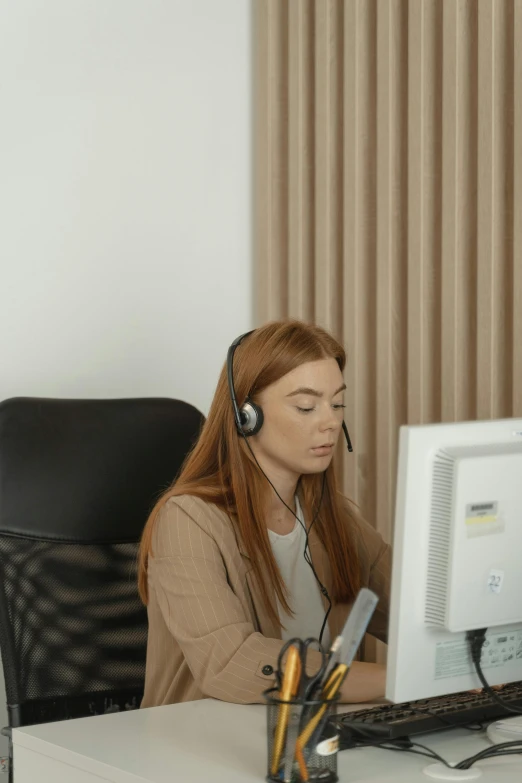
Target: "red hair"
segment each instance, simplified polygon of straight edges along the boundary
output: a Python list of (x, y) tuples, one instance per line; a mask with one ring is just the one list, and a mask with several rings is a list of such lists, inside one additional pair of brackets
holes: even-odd
[[(196, 445), (188, 456), (178, 478), (156, 503), (145, 526), (140, 547), (138, 574), (139, 593), (144, 603), (148, 603), (148, 559), (153, 556), (152, 543), (154, 523), (159, 510), (171, 496), (192, 495), (217, 506), (231, 516), (253, 566), (268, 614), (276, 625), (280, 625), (279, 614), (271, 596), (271, 588), (285, 610), (289, 611), (284, 583), (272, 552), (265, 520), (266, 500), (272, 490), (252, 458), (248, 448), (236, 431), (225, 366), (221, 373), (209, 414)], [(318, 326), (294, 320), (270, 322), (256, 330), (239, 345), (234, 355), (234, 383), (239, 407), (248, 396), (254, 401), (263, 390), (303, 363), (334, 357), (342, 373), (346, 360), (344, 348), (327, 332)], [(358, 554), (347, 523), (350, 512), (337, 489), (334, 464), (335, 456), (325, 474), (326, 485), (320, 513), (315, 523), (315, 530), (327, 553), (332, 575), (331, 599), (336, 603), (353, 601), (361, 585)], [(301, 476), (302, 505), (306, 519), (310, 521), (320, 500), (323, 477), (322, 473)]]

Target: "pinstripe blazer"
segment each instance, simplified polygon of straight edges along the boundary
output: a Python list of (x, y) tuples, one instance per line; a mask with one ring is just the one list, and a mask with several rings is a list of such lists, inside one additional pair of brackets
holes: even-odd
[[(254, 703), (262, 701), (262, 692), (273, 684), (278, 655), (282, 646), (280, 629), (271, 622), (265, 610), (250, 562), (230, 518), (215, 506), (190, 496), (178, 496), (168, 500), (158, 514), (153, 535), (153, 557), (149, 557), (149, 627), (144, 698), (141, 707), (147, 707), (211, 697), (235, 703)], [(371, 634), (386, 642), (388, 617), (390, 566), (390, 548), (373, 528), (361, 520), (354, 523), (353, 533), (359, 553), (363, 583), (379, 595), (380, 601), (369, 628)], [(331, 584), (329, 566), (325, 550), (312, 529), (309, 540), (311, 556), (319, 578), (329, 591)], [(346, 604), (334, 604), (328, 621), (332, 640), (341, 629), (350, 607)]]

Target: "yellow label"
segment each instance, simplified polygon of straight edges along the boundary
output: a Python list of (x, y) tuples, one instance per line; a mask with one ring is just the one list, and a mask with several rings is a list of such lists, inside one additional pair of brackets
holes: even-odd
[(491, 523), (497, 521), (497, 515), (490, 515), (488, 516), (482, 516), (466, 517), (466, 525), (481, 524)]

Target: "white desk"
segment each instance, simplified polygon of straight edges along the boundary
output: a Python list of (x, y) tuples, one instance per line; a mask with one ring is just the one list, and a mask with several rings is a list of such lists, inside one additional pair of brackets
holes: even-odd
[[(264, 780), (266, 768), (266, 732), (264, 707), (236, 705), (210, 700), (42, 725), (13, 731), (15, 770), (15, 783), (93, 783), (103, 781), (114, 783), (257, 783)], [(430, 780), (422, 774), (422, 769), (431, 762), (425, 757), (375, 749), (358, 749), (339, 753), (339, 780), (348, 783), (426, 783)], [(457, 761), (472, 755), (488, 745), (487, 737), (460, 730), (425, 735), (421, 741), (439, 752), (450, 761)], [(522, 779), (522, 757), (515, 756), (482, 763), (484, 773), (480, 780), (484, 783), (519, 783)]]

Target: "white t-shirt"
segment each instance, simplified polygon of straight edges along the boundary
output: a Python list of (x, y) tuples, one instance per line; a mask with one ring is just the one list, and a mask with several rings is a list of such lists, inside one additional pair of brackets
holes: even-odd
[[(304, 639), (311, 637), (318, 639), (324, 619), (325, 611), (318, 584), (310, 567), (304, 558), (306, 536), (302, 525), (296, 520), (293, 531), (283, 536), (269, 529), (268, 533), (273, 553), (287, 588), (289, 605), (294, 612), (294, 616), (286, 614), (278, 601), (279, 616), (282, 623), (282, 639), (287, 640), (295, 637)], [(323, 635), (322, 646), (328, 648), (331, 643), (327, 624)], [(304, 525), (304, 520), (301, 507), (296, 497), (296, 514)]]

